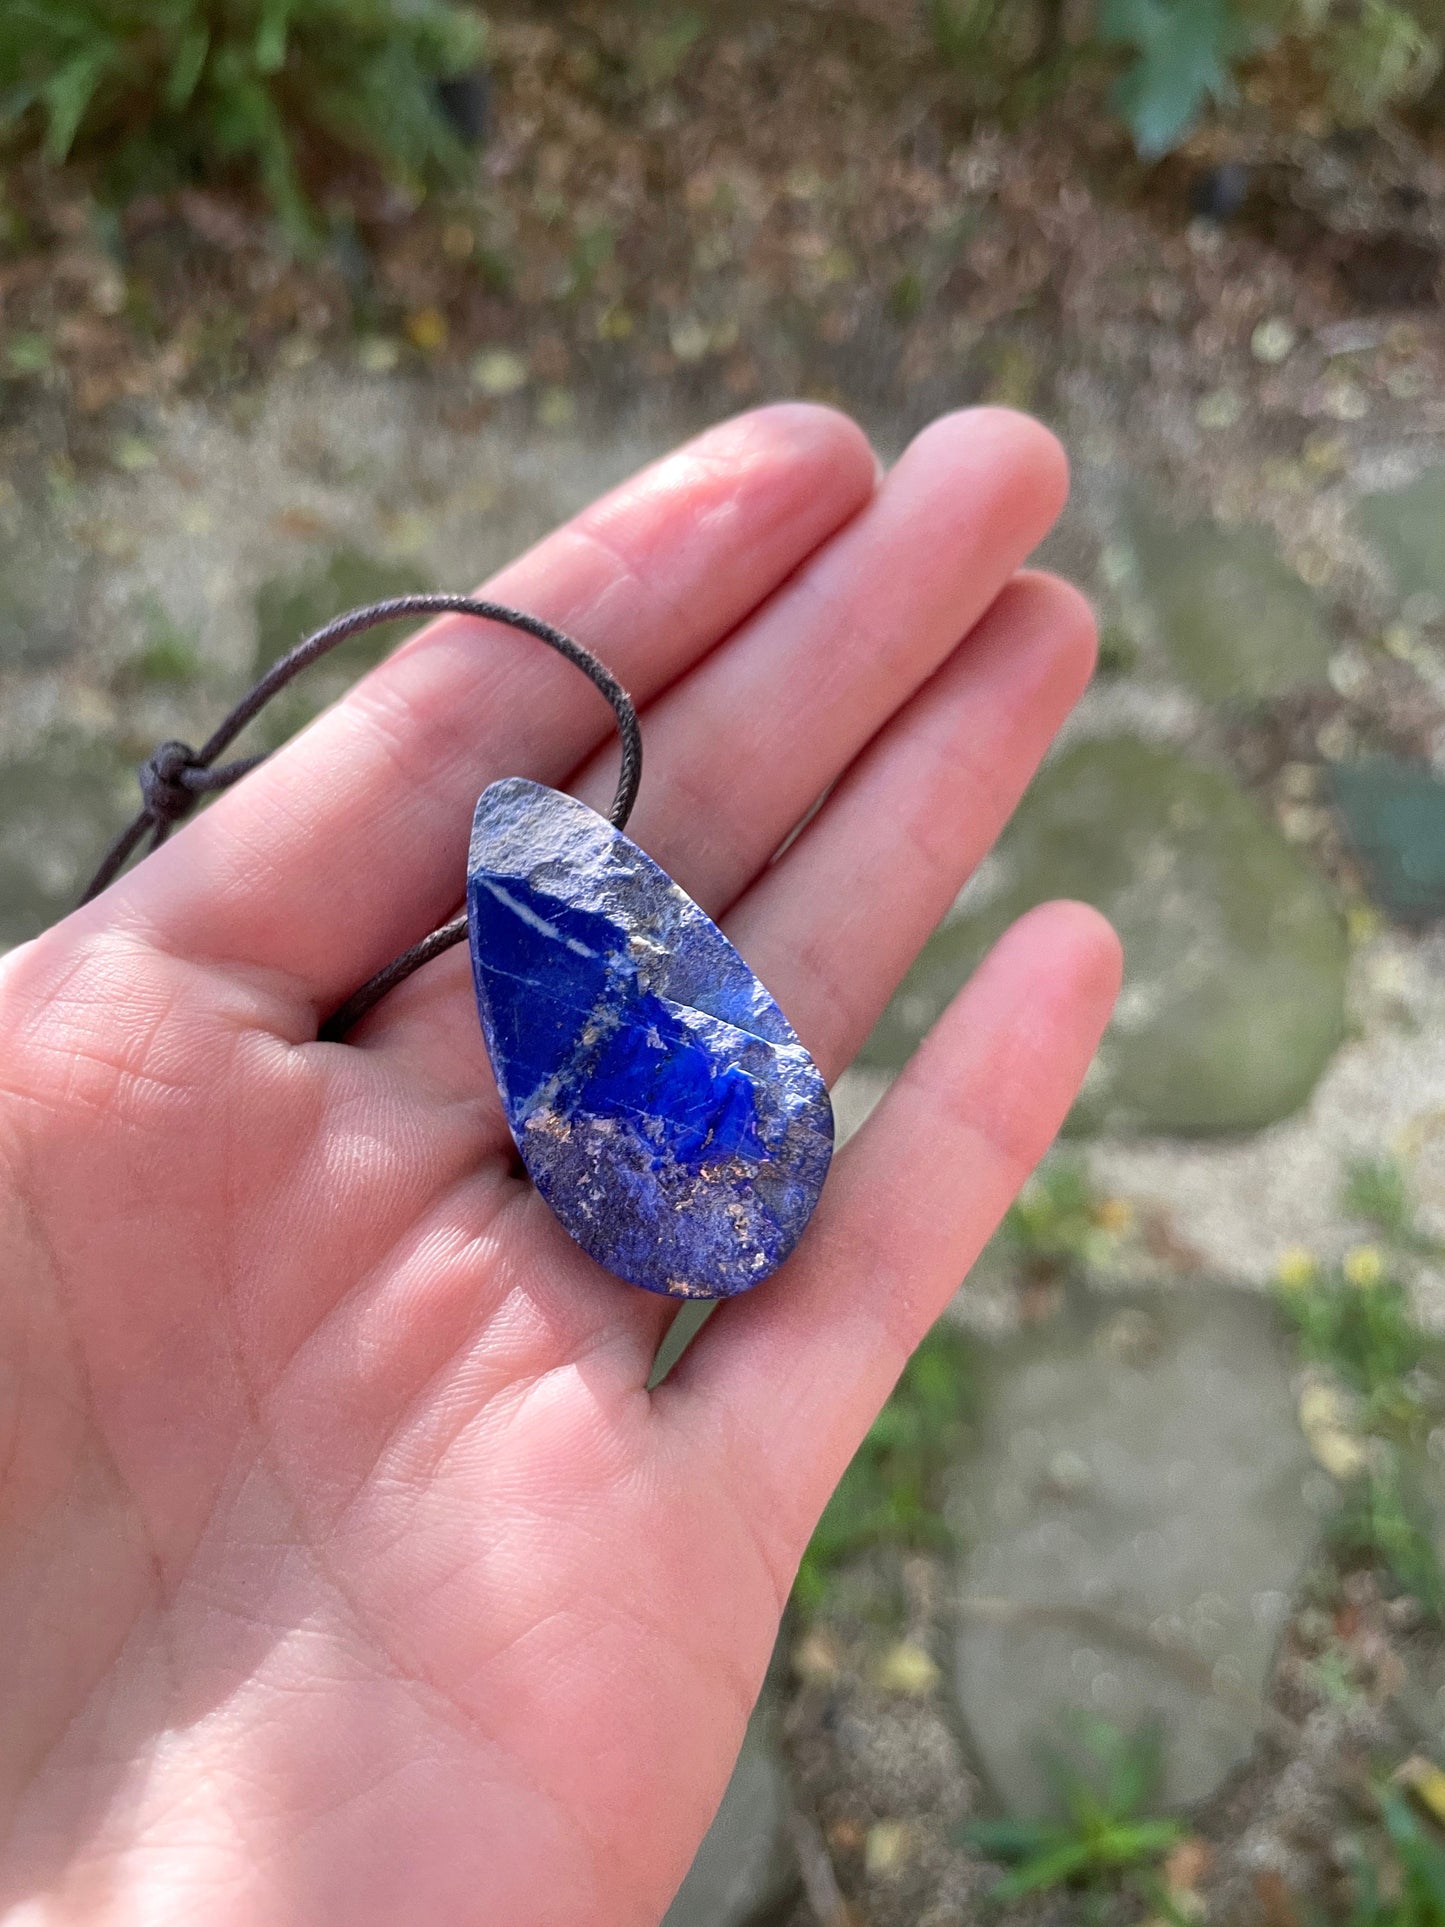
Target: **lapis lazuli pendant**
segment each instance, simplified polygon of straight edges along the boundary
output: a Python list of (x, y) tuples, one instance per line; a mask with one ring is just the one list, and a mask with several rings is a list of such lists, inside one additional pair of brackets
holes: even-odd
[(473, 972), (482, 1026), (511, 1132), (537, 1189), (575, 1241), (604, 1267), (633, 1284), (682, 1298), (718, 1298), (738, 1294), (770, 1275), (791, 1253), (817, 1202), (832, 1154), (833, 1116), (824, 1079), (776, 1004), (722, 932), (657, 864), (610, 823), (578, 800), (531, 781), (512, 777), (489, 786), (476, 807), (468, 864), (468, 916)]

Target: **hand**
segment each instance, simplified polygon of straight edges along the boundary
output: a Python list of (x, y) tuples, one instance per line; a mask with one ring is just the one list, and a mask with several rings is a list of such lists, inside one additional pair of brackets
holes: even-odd
[[(660, 1390), (644, 1383), (673, 1306), (608, 1277), (574, 1247), (514, 1167), (460, 949), (398, 989), (344, 1045), (315, 1041), (319, 1019), (458, 903), (473, 801), (489, 779), (520, 771), (606, 802), (616, 759), (605, 708), (576, 672), (517, 634), (447, 617), (410, 641), (316, 724), (98, 900), (0, 965), (0, 1904), (38, 1897), (25, 1922), (655, 1927), (722, 1793), (809, 1530), (896, 1376), (1060, 1123), (1117, 989), (1117, 944), (1091, 910), (1052, 904), (1008, 933), (833, 1168), (810, 1232), (777, 1278), (723, 1307)], [(625, 485), (506, 571), (488, 593), (564, 625), (611, 666), (645, 708), (646, 777), (631, 831), (730, 932), (831, 1079), (850, 1061), (898, 979), (998, 831), (1091, 669), (1092, 621), (1072, 589), (1018, 569), (1063, 502), (1065, 462), (1044, 430), (1002, 410), (965, 413), (929, 427), (881, 482), (862, 434), (828, 410), (788, 405), (722, 425)], [(777, 863), (768, 860), (829, 784), (828, 802)]]

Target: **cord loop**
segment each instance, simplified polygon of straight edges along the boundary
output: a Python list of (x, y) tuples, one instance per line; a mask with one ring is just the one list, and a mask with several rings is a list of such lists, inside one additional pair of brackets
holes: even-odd
[(196, 751), (179, 740), (169, 740), (160, 744), (139, 768), (138, 776), (145, 812), (157, 826), (171, 827), (183, 820), (196, 806), (203, 792), (199, 785), (193, 786), (184, 781), (187, 775), (202, 770)]
[[(199, 750), (175, 739), (162, 742), (138, 770), (143, 809), (114, 841), (79, 901), (87, 903), (112, 883), (147, 838), (153, 852), (206, 795), (228, 788), (265, 759), (264, 753), (221, 764), (216, 760), (251, 720), (302, 670), (342, 642), (379, 624), (401, 618), (452, 613), (512, 627), (540, 640), (585, 674), (612, 707), (623, 750), (617, 786), (609, 817), (622, 830), (634, 806), (641, 776), (642, 748), (636, 710), (628, 694), (598, 659), (564, 632), (530, 614), (480, 599), (446, 594), (417, 594), (393, 598), (349, 612), (316, 631), (275, 663), (234, 706)], [(464, 913), (438, 927), (366, 982), (319, 1028), (321, 1038), (337, 1040), (377, 1002), (416, 969), (467, 936)]]

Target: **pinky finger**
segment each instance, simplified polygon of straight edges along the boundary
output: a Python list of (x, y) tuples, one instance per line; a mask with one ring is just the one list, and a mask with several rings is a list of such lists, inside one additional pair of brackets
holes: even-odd
[(944, 1308), (1024, 1180), (1053, 1139), (1078, 1089), (1117, 996), (1121, 963), (1117, 937), (1096, 911), (1061, 901), (1032, 911), (1006, 934), (934, 1028), (860, 1133), (840, 1152), (818, 1213), (796, 1257), (773, 1282), (720, 1309), (662, 1390), (674, 1421), (695, 1434), (696, 1449), (723, 1454), (786, 1585), (824, 1505), (911, 1353)]

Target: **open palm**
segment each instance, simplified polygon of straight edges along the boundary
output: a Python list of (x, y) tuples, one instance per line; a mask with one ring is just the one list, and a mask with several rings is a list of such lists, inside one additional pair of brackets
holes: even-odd
[[(1063, 1116), (1113, 998), (1118, 954), (1106, 926), (1078, 905), (1040, 909), (1006, 936), (834, 1168), (801, 1249), (776, 1278), (723, 1308), (661, 1389), (645, 1383), (673, 1305), (615, 1281), (577, 1251), (518, 1172), (480, 1037), (464, 951), (453, 951), (395, 992), (345, 1044), (316, 1042), (317, 1023), (359, 983), (458, 904), (474, 798), (497, 775), (525, 772), (603, 802), (613, 773), (607, 710), (575, 672), (515, 633), (447, 617), (415, 637), (310, 729), (99, 900), (0, 965), (0, 1901), (39, 1921), (655, 1927), (721, 1795), (808, 1532), (882, 1399)], [(635, 479), (511, 567), (487, 592), (565, 626), (609, 664), (642, 705), (647, 769), (631, 833), (726, 927), (831, 1079), (846, 1065), (917, 950), (997, 832), (1090, 670), (1093, 630), (1080, 598), (1055, 580), (1014, 574), (1058, 511), (1066, 481), (1057, 445), (1024, 418), (983, 410), (935, 423), (881, 481), (862, 435), (825, 409), (773, 407), (721, 426)]]

